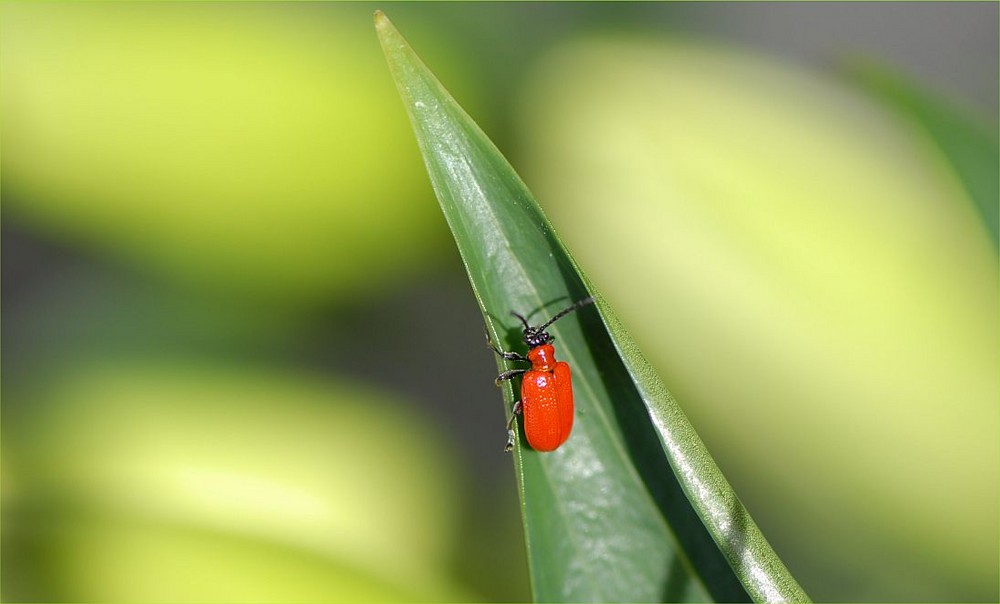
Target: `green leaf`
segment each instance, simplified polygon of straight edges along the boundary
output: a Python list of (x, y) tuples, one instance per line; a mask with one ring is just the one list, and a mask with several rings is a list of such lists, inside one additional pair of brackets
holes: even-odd
[(951, 101), (937, 96), (887, 68), (868, 61), (859, 61), (850, 66), (851, 73), (862, 85), (916, 123), (934, 140), (951, 165), (982, 219), (996, 249), (1000, 240), (1000, 226), (997, 200), (1000, 195), (1000, 175), (997, 170), (1000, 159), (1000, 144), (995, 131), (982, 120), (977, 119)]
[[(516, 309), (537, 325), (571, 303), (594, 293), (597, 307), (585, 307), (554, 324), (549, 330), (558, 342), (558, 355), (573, 367), (577, 418), (571, 438), (554, 453), (539, 453), (518, 442), (514, 454), (535, 601), (766, 601), (809, 600), (766, 542), (685, 417), (608, 306), (569, 255), (522, 181), (497, 149), (441, 85), (385, 17), (377, 11), (376, 27), (394, 78), (413, 125), (433, 185), (468, 272), (475, 296), (486, 318), (489, 337), (506, 349), (523, 351), (518, 321), (508, 313)], [(504, 386), (508, 414), (515, 399), (511, 385)], [(497, 447), (503, 446), (504, 430), (497, 426)]]

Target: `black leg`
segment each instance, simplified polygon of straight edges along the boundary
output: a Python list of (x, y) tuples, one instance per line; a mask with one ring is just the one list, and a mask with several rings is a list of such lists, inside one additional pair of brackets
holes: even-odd
[(512, 369), (502, 373), (496, 378), (495, 383), (499, 387), (503, 381), (506, 381), (523, 374), (529, 370), (526, 369)]
[(522, 406), (521, 401), (516, 401), (512, 410), (512, 414), (507, 424), (507, 436), (508, 434), (507, 442), (504, 448), (504, 452), (511, 452), (513, 448), (516, 435), (513, 428), (517, 415), (521, 414), (522, 410)]
[(484, 325), (484, 329), (488, 346), (499, 356), (506, 360), (531, 362), (528, 358), (516, 352), (506, 352), (502, 351), (493, 344), (489, 336), (489, 333)]

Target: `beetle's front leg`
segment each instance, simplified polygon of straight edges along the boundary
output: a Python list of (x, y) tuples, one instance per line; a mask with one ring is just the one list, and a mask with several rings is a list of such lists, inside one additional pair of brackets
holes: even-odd
[(505, 360), (530, 362), (530, 360), (525, 356), (515, 352), (507, 352), (501, 351), (498, 347), (493, 344), (486, 326), (484, 326), (484, 332), (488, 346), (499, 356), (505, 359)]

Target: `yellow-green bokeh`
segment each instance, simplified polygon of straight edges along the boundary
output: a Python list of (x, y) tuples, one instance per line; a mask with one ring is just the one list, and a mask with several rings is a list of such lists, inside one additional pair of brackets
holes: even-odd
[[(4, 561), (16, 571), (40, 578), (48, 593), (10, 591), (12, 598), (93, 601), (218, 601), (441, 600), (468, 598), (449, 573), (457, 535), (458, 487), (446, 442), (427, 420), (376, 390), (298, 375), (171, 362), (150, 363), (114, 359), (58, 373), (32, 396), (33, 408), (18, 418), (19, 432), (8, 434), (5, 449), (13, 463), (4, 476), (7, 542), (22, 546), (17, 558)], [(31, 552), (43, 552), (44, 562), (20, 559)]]
[(388, 278), (406, 276), (440, 253), (447, 241), (443, 222), (435, 207), (416, 148), (370, 27), (370, 10), (362, 6), (341, 10), (325, 5), (112, 3), (5, 3), (3, 10), (3, 88), (5, 212), (54, 236), (116, 254), (126, 262), (199, 285), (300, 304), (384, 286)]

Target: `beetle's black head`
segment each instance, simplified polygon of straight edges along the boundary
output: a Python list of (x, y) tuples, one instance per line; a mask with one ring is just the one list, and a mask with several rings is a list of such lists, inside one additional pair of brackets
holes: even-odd
[(548, 324), (537, 327), (533, 327), (528, 324), (526, 319), (520, 314), (513, 312), (512, 314), (520, 320), (524, 326), (522, 333), (523, 340), (530, 349), (546, 344), (554, 339), (548, 334), (545, 330)]
[(525, 343), (531, 349), (549, 343), (555, 339), (545, 331), (547, 327), (559, 319), (583, 306), (594, 303), (593, 297), (588, 297), (579, 301), (558, 313), (547, 322), (537, 327), (531, 327), (523, 316), (515, 312), (511, 313), (518, 318), (524, 326), (522, 334)]
[(531, 349), (548, 343), (554, 339), (540, 327), (534, 327), (526, 326), (523, 332), (523, 338), (526, 345)]

